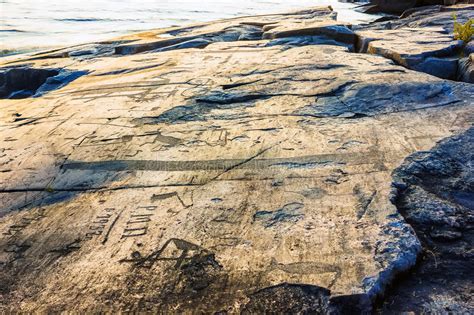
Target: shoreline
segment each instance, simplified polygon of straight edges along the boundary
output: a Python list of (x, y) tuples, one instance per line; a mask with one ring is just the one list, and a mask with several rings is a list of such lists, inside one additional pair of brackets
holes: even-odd
[[(13, 29), (0, 30), (4, 38), (4, 42), (0, 51), (9, 51), (8, 54), (1, 53), (0, 57), (14, 54), (18, 54), (14, 51), (37, 52), (45, 50), (40, 45), (48, 45), (47, 49), (57, 49), (57, 48), (94, 42), (107, 41), (113, 38), (125, 36), (129, 34), (137, 33), (151, 30), (159, 28), (182, 27), (191, 24), (211, 22), (217, 20), (215, 12), (211, 18), (206, 18), (206, 14), (198, 15), (185, 21), (181, 21), (178, 25), (165, 20), (160, 23), (160, 18), (164, 18), (163, 14), (158, 13), (154, 27), (151, 27), (153, 23), (149, 22), (145, 26), (135, 25), (135, 29), (127, 30), (122, 30), (117, 34), (108, 34), (107, 28), (102, 30), (105, 26), (101, 26), (101, 21), (99, 18), (94, 21), (89, 18), (79, 18), (75, 19), (72, 17), (62, 20), (64, 25), (58, 25), (58, 29), (70, 30), (66, 32), (62, 36), (82, 38), (79, 42), (72, 42), (68, 39), (66, 40), (67, 44), (63, 44), (56, 33), (51, 33), (50, 38), (46, 37), (48, 33), (44, 33), (44, 39), (39, 43), (39, 39), (42, 33), (34, 34), (26, 30), (18, 29), (20, 25)], [(359, 19), (363, 20), (364, 15), (369, 22), (371, 15), (365, 15), (352, 9), (357, 6), (356, 4), (336, 3), (336, 11), (341, 12), (343, 16), (352, 11), (355, 16), (351, 19)], [(260, 5), (257, 3), (254, 10), (262, 13), (254, 14), (251, 9), (244, 9), (243, 12), (247, 12), (247, 15), (273, 14), (290, 10), (287, 8), (281, 8), (268, 10), (273, 12), (264, 12), (263, 8), (257, 9)], [(14, 47), (8, 43), (12, 42), (9, 31), (15, 31), (11, 35), (15, 36), (24, 43), (20, 47)], [(246, 15), (241, 12), (237, 11), (238, 14), (227, 12), (221, 14), (223, 19), (227, 19), (235, 17), (242, 17)], [(92, 29), (93, 23), (99, 23), (96, 25), (101, 31), (103, 35), (86, 33), (96, 31)], [(129, 15), (125, 15), (116, 21), (125, 24)], [(84, 31), (79, 33), (76, 28), (83, 24)], [(136, 21), (128, 21), (131, 23), (136, 23)], [(7, 24), (9, 19), (5, 17)], [(176, 12), (178, 18), (180, 13)], [(34, 47), (35, 43), (39, 47)], [(85, 14), (79, 12), (77, 14)], [(45, 23), (49, 23), (46, 19)], [(112, 21), (107, 22), (112, 24)], [(353, 22), (352, 20), (346, 22)]]

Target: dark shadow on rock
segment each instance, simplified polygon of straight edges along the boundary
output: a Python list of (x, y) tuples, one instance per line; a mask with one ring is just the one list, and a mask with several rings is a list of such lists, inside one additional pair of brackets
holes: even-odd
[(248, 297), (250, 301), (245, 305), (241, 313), (244, 314), (370, 314), (371, 306), (370, 302), (365, 294), (359, 294), (332, 296), (330, 290), (315, 285), (301, 284), (282, 283), (277, 285), (261, 289), (249, 295)]
[[(13, 211), (26, 211), (31, 209), (44, 207), (65, 202), (70, 201), (83, 193), (88, 193), (108, 189), (113, 189), (108, 186), (113, 182), (119, 180), (129, 173), (127, 170), (118, 170), (70, 169), (62, 168), (49, 185), (43, 187), (33, 186), (25, 186), (21, 180), (18, 187), (13, 186), (13, 188), (3, 189), (0, 188), (0, 197), (3, 202), (0, 212), (0, 218), (5, 215)], [(10, 194), (17, 197), (6, 198)]]
[(285, 37), (274, 39), (268, 42), (265, 46), (266, 47), (278, 46), (283, 45), (289, 48), (293, 47), (297, 47), (311, 45), (329, 45), (346, 47), (350, 52), (355, 51), (354, 44), (346, 43), (330, 37), (322, 35), (316, 36), (295, 36)]
[[(11, 191), (0, 190), (0, 218), (10, 211), (20, 211), (25, 213), (19, 214), (17, 219), (3, 229), (0, 233), (0, 284), (0, 305), (11, 298), (17, 288), (25, 279), (31, 279), (40, 274), (46, 274), (56, 267), (56, 262), (66, 256), (78, 251), (87, 239), (87, 230), (64, 229), (59, 231), (48, 229), (35, 229), (35, 224), (41, 224), (41, 221), (49, 215), (47, 206), (58, 205), (53, 211), (62, 211), (75, 202), (73, 200), (82, 194), (96, 191), (102, 188), (111, 189), (109, 184), (126, 176), (127, 172), (98, 172), (87, 170), (60, 170), (51, 184), (47, 187), (10, 189)], [(7, 194), (12, 194), (16, 197), (8, 204), (2, 204)], [(32, 285), (31, 290), (41, 290), (43, 282), (39, 281)], [(71, 211), (67, 217), (73, 216), (75, 210)], [(46, 240), (38, 246), (38, 240)], [(19, 185), (24, 184), (20, 178)], [(30, 231), (24, 234), (24, 230)]]
[(250, 301), (244, 307), (242, 314), (327, 314), (330, 294), (329, 290), (325, 288), (311, 285), (282, 283), (278, 285), (262, 289), (254, 293), (249, 296)]
[(358, 11), (369, 14), (379, 13), (400, 14), (404, 13), (406, 10), (410, 10), (414, 8), (426, 6), (438, 5), (442, 5), (446, 2), (443, 0), (399, 0), (395, 1), (391, 0), (371, 0), (369, 3), (363, 6)]
[(3, 70), (0, 74), (0, 98), (10, 98), (14, 99), (25, 98), (33, 96), (38, 88), (45, 83), (48, 78), (58, 75), (59, 71), (55, 69), (35, 69), (26, 67), (24, 68), (17, 68), (1, 69)]
[(410, 111), (426, 108), (442, 106), (454, 103), (459, 100), (452, 93), (451, 86), (447, 83), (439, 81), (430, 83), (418, 82), (404, 82), (396, 84), (391, 83), (383, 84), (357, 83), (346, 86), (334, 92), (333, 95), (326, 95), (317, 99), (316, 103), (298, 110), (294, 114), (322, 117), (331, 117), (354, 118), (399, 112)]
[[(195, 35), (185, 35), (186, 32), (198, 27), (195, 27), (171, 31), (167, 34), (174, 37), (161, 39), (154, 42), (141, 43), (126, 45), (120, 45), (115, 47), (115, 54), (126, 55), (152, 51), (156, 52), (190, 48), (203, 48), (214, 42), (230, 42), (248, 40), (260, 40), (262, 36), (262, 28), (257, 26), (249, 25), (236, 25), (224, 29), (220, 31)], [(178, 35), (178, 37), (173, 36)]]
[(0, 69), (0, 99), (21, 99), (31, 97), (39, 97), (53, 90), (59, 89), (63, 87), (81, 76), (88, 73), (85, 71), (72, 71), (64, 69), (39, 69), (28, 67), (12, 67), (10, 68), (4, 68)]
[[(177, 309), (196, 310), (205, 309), (208, 314), (222, 299), (221, 293), (225, 294), (228, 275), (225, 269), (216, 258), (214, 252), (184, 239), (172, 238), (164, 242), (164, 244), (148, 253), (137, 251), (131, 253), (130, 257), (120, 260), (120, 262), (130, 264), (130, 271), (126, 277), (127, 289), (118, 288), (117, 293), (122, 301), (130, 304), (130, 309), (138, 312), (151, 311), (155, 313), (174, 313)], [(163, 274), (159, 274), (154, 268), (157, 264), (163, 268)]]
[(398, 193), (395, 199), (395, 203), (399, 211), (412, 226), (421, 242), (424, 251), (417, 267), (390, 290), (383, 304), (379, 306), (379, 312), (384, 314), (405, 312), (426, 313), (470, 313), (474, 302), (472, 293), (474, 254), (472, 249), (474, 242), (474, 169), (472, 164), (474, 160), (474, 126), (464, 133), (444, 140), (428, 152), (418, 152), (412, 155), (393, 173), (394, 185)]
[(142, 124), (173, 123), (177, 122), (200, 121), (215, 119), (235, 119), (245, 114), (245, 112), (240, 113), (236, 118), (235, 113), (227, 113), (224, 111), (230, 109), (251, 107), (255, 106), (255, 101), (267, 99), (273, 96), (268, 94), (260, 93), (250, 94), (243, 92), (227, 92), (215, 91), (206, 95), (195, 98), (190, 105), (177, 106), (170, 109), (155, 117), (148, 117), (135, 119), (135, 123)]

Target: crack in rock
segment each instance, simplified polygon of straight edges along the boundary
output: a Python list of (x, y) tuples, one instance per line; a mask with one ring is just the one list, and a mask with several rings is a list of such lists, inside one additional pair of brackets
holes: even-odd
[(31, 97), (39, 97), (51, 91), (59, 89), (63, 87), (83, 75), (87, 74), (87, 71), (72, 71), (64, 69), (44, 69), (25, 67), (14, 67), (10, 68), (0, 68), (0, 99), (21, 99)]

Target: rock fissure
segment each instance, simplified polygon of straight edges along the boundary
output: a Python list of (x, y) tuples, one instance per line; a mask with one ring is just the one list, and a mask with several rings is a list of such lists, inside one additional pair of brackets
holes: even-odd
[(19, 66), (21, 67), (0, 68), (0, 98), (7, 99), (21, 99), (31, 97), (39, 97), (53, 90), (59, 89), (87, 73), (87, 71), (71, 71), (64, 69), (38, 69)]

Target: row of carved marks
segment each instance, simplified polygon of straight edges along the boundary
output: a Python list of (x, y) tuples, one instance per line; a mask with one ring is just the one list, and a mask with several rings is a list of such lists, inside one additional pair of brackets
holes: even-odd
[[(85, 239), (91, 240), (95, 237), (103, 235), (102, 244), (105, 244), (108, 240), (110, 234), (112, 230), (121, 216), (123, 210), (117, 212), (115, 208), (106, 208), (103, 213), (96, 216), (94, 220), (89, 227), (89, 231), (85, 234)], [(104, 232), (108, 224), (108, 227), (105, 233)]]
[[(101, 243), (105, 244), (122, 215), (124, 210), (119, 210), (115, 208), (106, 208), (94, 218), (84, 236), (77, 235), (64, 243), (49, 250), (49, 253), (54, 253), (58, 254), (57, 258), (63, 256), (70, 254), (71, 252), (79, 250), (83, 241), (91, 240), (95, 238), (101, 237)], [(3, 232), (4, 237), (10, 237), (3, 247), (3, 252), (9, 255), (8, 261), (3, 261), (2, 264), (10, 263), (19, 259), (24, 258), (24, 253), (32, 246), (28, 242), (22, 241), (17, 236), (31, 224), (45, 218), (45, 209), (39, 208), (30, 214), (20, 219), (20, 221), (7, 227), (6, 231)], [(141, 236), (147, 234), (148, 226), (156, 206), (140, 206), (131, 212), (124, 228), (120, 236), (121, 239)]]
[(131, 212), (125, 227), (121, 235), (121, 239), (128, 238), (139, 237), (147, 234), (149, 226), (149, 224), (152, 220), (152, 216), (154, 215), (154, 211), (159, 207), (156, 206), (138, 206), (135, 210)]

